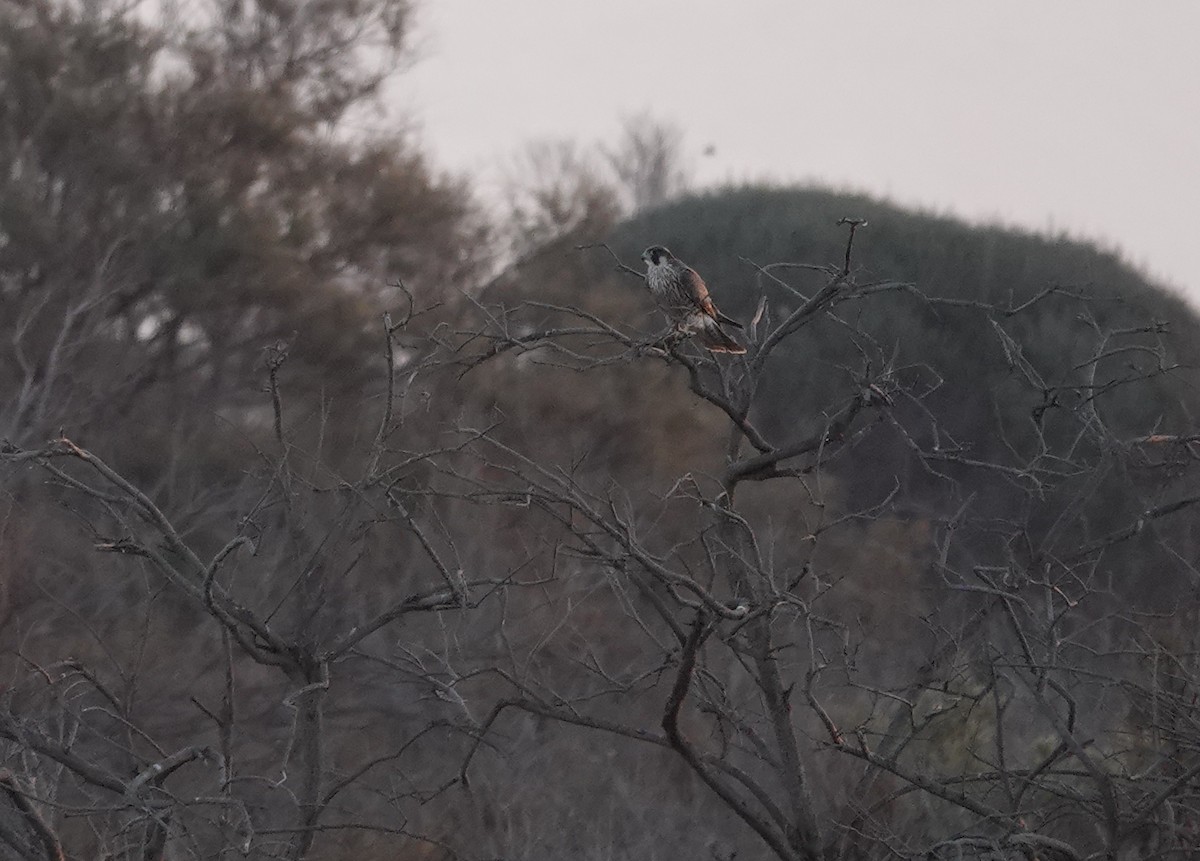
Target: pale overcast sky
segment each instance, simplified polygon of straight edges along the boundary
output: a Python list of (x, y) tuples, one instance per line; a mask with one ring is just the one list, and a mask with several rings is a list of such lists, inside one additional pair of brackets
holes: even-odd
[(621, 117), (649, 109), (683, 129), (699, 183), (735, 180), (816, 181), (967, 217), (1068, 232), (1119, 247), (1131, 261), (1200, 302), (1200, 5), (1199, 0), (1009, 0), (1003, 3), (968, 0), (864, 0), (816, 2), (797, 0), (424, 0), (419, 4), (418, 63), (401, 77), (394, 91), (398, 106), (417, 120), (423, 142), (441, 166), (485, 175), (533, 139), (615, 140)]

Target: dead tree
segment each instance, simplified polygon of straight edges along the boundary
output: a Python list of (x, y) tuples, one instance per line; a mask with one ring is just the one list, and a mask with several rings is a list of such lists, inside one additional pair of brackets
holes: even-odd
[[(490, 735), (519, 712), (672, 751), (713, 797), (781, 860), (808, 861), (849, 858), (1132, 858), (1199, 851), (1192, 804), (1197, 772), (1187, 698), (1194, 697), (1195, 642), (1180, 629), (1195, 599), (1144, 593), (1158, 569), (1174, 588), (1195, 580), (1195, 540), (1186, 515), (1200, 499), (1194, 486), (1195, 441), (1182, 410), (1148, 404), (1191, 373), (1174, 359), (1165, 323), (1128, 323), (1095, 293), (1055, 286), (1003, 304), (927, 294), (917, 284), (860, 281), (853, 265), (858, 220), (846, 219), (845, 257), (833, 266), (751, 263), (767, 288), (747, 329), (750, 350), (744, 358), (715, 357), (676, 340), (647, 337), (579, 306), (537, 305), (525, 317), (491, 306), (463, 361), (471, 370), (512, 355), (589, 378), (615, 366), (666, 363), (726, 426), (722, 462), (694, 463), (657, 499), (550, 460), (539, 448), (487, 431), (472, 448), (489, 475), (470, 494), (480, 506), (501, 505), (558, 529), (557, 577), (608, 591), (605, 623), (584, 646), (562, 645), (574, 658), (574, 671), (530, 671), (534, 653), (514, 657), (511, 695), (498, 702), (483, 725)], [(970, 325), (990, 339), (977, 347), (994, 366), (1005, 390), (973, 393), (997, 416), (983, 445), (961, 438), (939, 367), (897, 360), (897, 345), (856, 323), (857, 309), (884, 300), (914, 302), (944, 325)], [(782, 351), (820, 326), (839, 331), (854, 362), (829, 369), (840, 381), (822, 412), (780, 426), (761, 399)], [(1021, 332), (1025, 322), (1046, 308), (1073, 316), (1076, 338), (1058, 361)], [(892, 490), (864, 500), (845, 493), (861, 462), (894, 476)], [(537, 647), (563, 628), (571, 607), (565, 603)], [(822, 279), (808, 291), (792, 283), (797, 274)], [(641, 277), (610, 251), (621, 274)], [(477, 750), (463, 766), (466, 779), (481, 756)], [(668, 535), (664, 524), (690, 524)]]

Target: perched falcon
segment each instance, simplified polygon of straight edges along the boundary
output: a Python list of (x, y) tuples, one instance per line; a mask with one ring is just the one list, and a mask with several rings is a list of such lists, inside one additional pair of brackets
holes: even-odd
[(641, 256), (647, 265), (646, 281), (653, 297), (672, 325), (681, 333), (694, 333), (698, 342), (709, 351), (742, 354), (746, 349), (723, 330), (721, 322), (741, 329), (741, 324), (720, 313), (711, 300), (707, 287), (698, 273), (683, 263), (664, 247), (655, 245), (646, 249)]

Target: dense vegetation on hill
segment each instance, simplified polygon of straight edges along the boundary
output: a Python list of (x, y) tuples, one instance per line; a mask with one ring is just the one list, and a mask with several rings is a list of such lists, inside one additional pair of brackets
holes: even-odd
[[(935, 418), (941, 446), (978, 461), (1018, 467), (1040, 450), (1067, 447), (1079, 431), (1071, 415), (1082, 404), (1094, 403), (1113, 433), (1128, 440), (1150, 428), (1161, 434), (1190, 434), (1198, 409), (1195, 368), (1200, 367), (1200, 319), (1182, 298), (1150, 282), (1116, 255), (1083, 242), (995, 227), (973, 227), (950, 218), (911, 212), (871, 198), (809, 189), (746, 187), (711, 191), (639, 213), (602, 238), (622, 262), (637, 266), (642, 247), (661, 242), (702, 273), (723, 310), (746, 322), (764, 301), (760, 328), (784, 318), (816, 292), (843, 263), (847, 236), (836, 224), (844, 216), (868, 220), (854, 243), (853, 278), (865, 286), (775, 350), (758, 386), (750, 416), (768, 437), (823, 424), (856, 380), (878, 374), (921, 394), (919, 403), (897, 403), (892, 412), (917, 422), (922, 412)], [(893, 503), (909, 517), (938, 518), (960, 504), (959, 493), (980, 492), (990, 513), (1000, 517), (1017, 505), (1024, 490), (976, 470), (946, 466), (960, 483), (949, 497), (940, 476), (929, 473), (905, 440), (880, 427), (850, 461), (829, 466), (849, 497), (867, 502), (897, 491)], [(577, 250), (577, 237), (559, 243), (495, 292), (508, 304), (531, 298), (583, 308), (619, 325), (654, 333), (661, 324), (639, 279), (613, 272), (613, 260), (601, 249)], [(586, 411), (624, 424), (618, 433), (624, 442), (639, 439), (641, 410), (674, 410), (701, 425), (714, 416), (682, 392), (682, 371), (674, 373), (673, 396), (664, 402), (658, 369), (640, 365), (591, 380)], [(1099, 534), (1113, 529), (1145, 502), (1113, 484), (1089, 490), (1090, 528)], [(1125, 578), (1130, 592), (1161, 591), (1168, 595), (1185, 584), (1163, 580), (1159, 566), (1146, 557), (1141, 577)], [(572, 406), (560, 404), (561, 386), (551, 385), (539, 422), (557, 414), (577, 427)], [(626, 410), (594, 409), (594, 400), (607, 385)], [(1096, 380), (1144, 377), (1138, 385), (1088, 389)], [(675, 457), (679, 436), (650, 459)], [(1046, 507), (1047, 524), (1057, 516), (1054, 502)], [(682, 463), (670, 463), (669, 474), (687, 471)], [(1022, 368), (1039, 374), (1035, 386)]]
[[(945, 379), (945, 393), (964, 426), (950, 425), (955, 435), (982, 447), (997, 444), (965, 426), (987, 412), (1012, 371), (988, 319), (999, 316), (1031, 364), (1056, 370), (1062, 379), (1047, 378), (1047, 385), (1071, 381), (1068, 372), (1089, 357), (1093, 328), (1132, 327), (1159, 320), (1170, 327), (1170, 360), (1194, 368), (1200, 358), (1200, 320), (1181, 298), (1151, 283), (1117, 256), (1084, 242), (994, 227), (973, 227), (955, 219), (915, 213), (869, 198), (821, 191), (752, 187), (716, 191), (640, 214), (616, 228), (610, 242), (626, 260), (634, 260), (649, 238), (666, 243), (701, 272), (736, 318), (749, 319), (765, 294), (775, 315), (785, 314), (801, 300), (754, 268), (782, 262), (840, 264), (846, 239), (833, 225), (842, 217), (867, 219), (855, 251), (855, 277), (895, 290), (892, 294), (840, 307), (837, 313), (873, 340), (877, 359), (905, 369), (926, 364)], [(787, 372), (776, 375), (762, 399), (774, 422), (791, 423), (825, 405), (841, 368), (853, 362), (854, 350), (831, 320), (812, 326), (777, 359), (787, 364)], [(1185, 419), (1190, 389), (1169, 378), (1141, 393), (1144, 404), (1112, 403), (1113, 419), (1132, 413), (1140, 424), (1147, 410), (1174, 426)], [(1020, 314), (1005, 315), (983, 308), (976, 312), (932, 300), (943, 299), (1015, 310), (1049, 289), (1063, 293)], [(774, 268), (773, 276), (808, 294), (822, 283), (821, 272)], [(1006, 403), (1008, 426), (1018, 426), (1023, 404)], [(1087, 314), (1069, 295), (1088, 297)], [(1150, 332), (1139, 343), (1155, 344), (1155, 332)], [(917, 293), (894, 289), (897, 284), (911, 285)]]

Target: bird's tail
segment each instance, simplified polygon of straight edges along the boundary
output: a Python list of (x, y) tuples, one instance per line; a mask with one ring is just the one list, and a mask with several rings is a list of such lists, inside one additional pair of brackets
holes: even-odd
[(710, 318), (705, 318), (703, 325), (698, 329), (695, 336), (698, 343), (705, 348), (713, 352), (721, 352), (733, 354), (744, 354), (746, 349), (723, 330), (720, 324)]
[(732, 326), (740, 330), (745, 328), (741, 322), (729, 317), (718, 310), (716, 311), (718, 323), (719, 322), (723, 324)]

